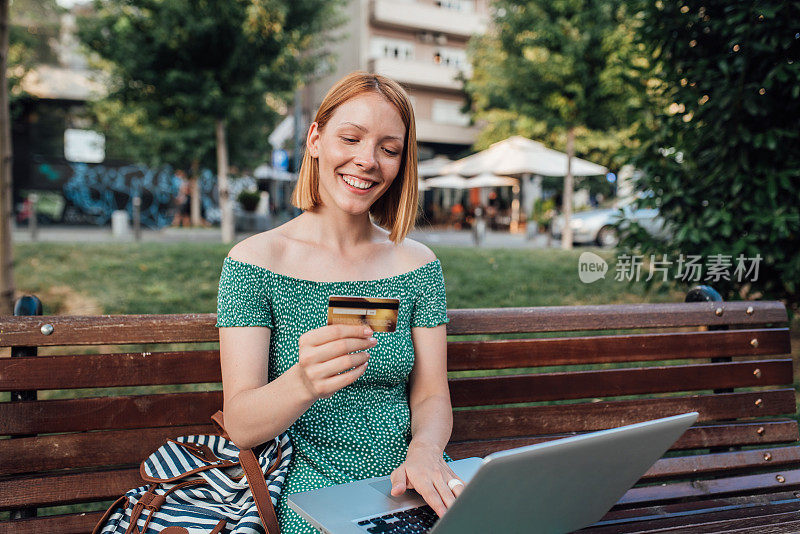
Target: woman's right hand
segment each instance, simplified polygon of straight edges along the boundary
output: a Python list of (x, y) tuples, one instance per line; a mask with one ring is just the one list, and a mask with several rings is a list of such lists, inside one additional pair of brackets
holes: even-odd
[(331, 397), (335, 392), (354, 382), (365, 372), (370, 355), (366, 352), (350, 353), (354, 351), (361, 351), (374, 347), (378, 342), (372, 336), (372, 329), (363, 325), (328, 325), (303, 333), (299, 339), (299, 360), (296, 365), (298, 373), (303, 385), (314, 400)]

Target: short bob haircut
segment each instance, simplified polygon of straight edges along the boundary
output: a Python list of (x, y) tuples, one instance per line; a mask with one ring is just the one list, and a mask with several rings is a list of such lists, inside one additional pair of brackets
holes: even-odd
[[(388, 190), (374, 202), (370, 209), (370, 213), (375, 223), (390, 231), (389, 238), (396, 244), (400, 243), (414, 226), (418, 209), (418, 157), (414, 114), (408, 95), (398, 83), (386, 77), (361, 71), (355, 71), (342, 78), (328, 91), (319, 108), (315, 118), (320, 130), (323, 129), (339, 106), (353, 97), (370, 92), (378, 94), (396, 107), (406, 128), (402, 161), (398, 174)], [(297, 208), (309, 211), (322, 204), (318, 189), (319, 183), (319, 168), (317, 159), (311, 157), (306, 148), (299, 173), (298, 181), (292, 195), (291, 202)]]

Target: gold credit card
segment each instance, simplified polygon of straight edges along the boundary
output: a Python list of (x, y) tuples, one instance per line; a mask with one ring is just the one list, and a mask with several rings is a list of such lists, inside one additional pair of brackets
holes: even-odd
[(394, 332), (397, 324), (400, 303), (398, 298), (386, 298), (333, 295), (329, 297), (327, 325), (338, 324), (357, 325), (362, 324), (368, 326), (377, 332)]

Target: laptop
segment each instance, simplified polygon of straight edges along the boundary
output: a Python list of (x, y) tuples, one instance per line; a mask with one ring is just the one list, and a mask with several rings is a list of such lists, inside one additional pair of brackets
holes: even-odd
[(494, 453), (482, 458), (468, 458), (449, 463), (450, 468), (465, 482), (464, 490), (440, 519), (415, 491), (409, 490), (397, 497), (390, 495), (391, 483), (388, 476), (374, 478), (288, 495), (288, 505), (322, 533), (339, 534), (390, 533), (462, 534), (496, 532), (507, 534), (566, 533), (594, 524), (613, 506), (697, 419), (698, 413), (693, 412), (607, 430), (589, 433)]

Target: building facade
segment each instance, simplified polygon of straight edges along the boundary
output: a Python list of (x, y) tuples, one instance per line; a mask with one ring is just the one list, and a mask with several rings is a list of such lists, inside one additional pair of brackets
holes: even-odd
[(328, 47), (337, 57), (332, 73), (308, 85), (304, 97), (304, 115), (312, 118), (329, 87), (345, 74), (355, 70), (364, 70), (387, 76), (401, 83), (409, 92), (415, 112), (420, 159), (427, 159), (439, 154), (453, 156), (463, 153), (476, 140), (478, 128), (469, 124), (469, 117), (461, 111), (466, 101), (459, 75), (470, 76), (470, 68), (466, 53), (467, 42), (472, 35), (485, 32), (489, 18), (488, 0), (350, 0), (345, 8), (346, 22), (339, 31), (340, 38)]

